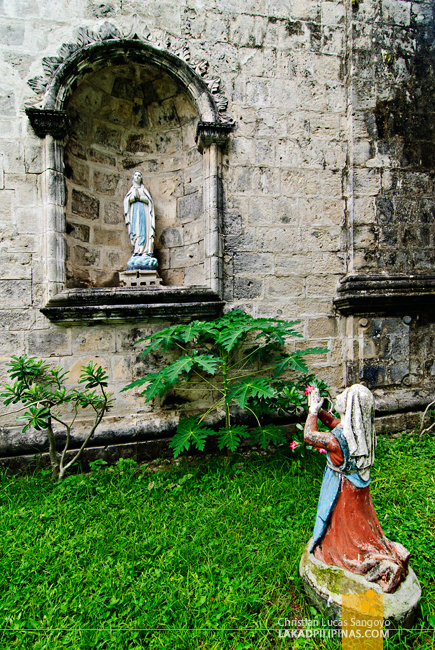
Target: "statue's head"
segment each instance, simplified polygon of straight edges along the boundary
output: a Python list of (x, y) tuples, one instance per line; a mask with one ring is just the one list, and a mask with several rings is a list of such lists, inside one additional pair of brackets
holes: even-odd
[(336, 397), (336, 410), (341, 414), (341, 424), (348, 447), (350, 457), (354, 458), (360, 477), (364, 480), (368, 480), (370, 476), (370, 468), (373, 464), (375, 457), (376, 438), (374, 418), (375, 412), (375, 403), (374, 396), (368, 388), (359, 384), (355, 384)]
[(143, 182), (143, 178), (142, 173), (138, 170), (136, 170), (133, 175), (133, 183), (136, 185), (141, 185)]
[(360, 384), (355, 384), (341, 393), (336, 397), (335, 408), (342, 418), (343, 418), (348, 409), (354, 408), (356, 404), (363, 405), (366, 413), (371, 413), (372, 407), (374, 407), (374, 396), (368, 388)]

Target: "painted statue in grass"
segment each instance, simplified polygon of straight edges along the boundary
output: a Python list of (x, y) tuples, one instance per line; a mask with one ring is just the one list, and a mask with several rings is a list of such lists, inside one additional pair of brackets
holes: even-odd
[[(373, 507), (370, 491), (370, 471), (375, 459), (376, 438), (374, 424), (374, 398), (369, 389), (362, 385), (353, 385), (336, 398), (336, 410), (342, 419), (335, 418), (332, 414), (321, 409), (323, 401), (317, 388), (313, 389), (309, 396), (309, 413), (305, 424), (304, 439), (307, 444), (327, 451), (327, 462), (319, 500), (311, 550), (315, 557), (327, 564), (337, 566), (356, 574), (363, 575), (368, 581), (378, 583), (384, 592), (393, 593), (407, 576), (410, 553), (400, 544), (390, 541), (385, 537)], [(318, 431), (318, 418), (331, 430), (325, 433)]]

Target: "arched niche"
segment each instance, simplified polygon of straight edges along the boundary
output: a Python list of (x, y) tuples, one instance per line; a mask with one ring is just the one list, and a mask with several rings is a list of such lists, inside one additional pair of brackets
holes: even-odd
[[(222, 252), (220, 170), (221, 149), (232, 127), (222, 122), (212, 94), (204, 81), (183, 61), (171, 53), (135, 40), (112, 39), (108, 41), (90, 43), (77, 49), (56, 67), (45, 92), (41, 108), (29, 108), (26, 112), (36, 133), (45, 139), (44, 201), (45, 205), (45, 253), (47, 304), (41, 311), (55, 322), (124, 320), (167, 315), (169, 303), (175, 316), (189, 311), (190, 316), (212, 314), (222, 305)], [(161, 290), (117, 288), (116, 272), (128, 258), (130, 249), (122, 221), (122, 197), (130, 186), (132, 170), (140, 168), (156, 203), (157, 231), (156, 252), (166, 286)]]

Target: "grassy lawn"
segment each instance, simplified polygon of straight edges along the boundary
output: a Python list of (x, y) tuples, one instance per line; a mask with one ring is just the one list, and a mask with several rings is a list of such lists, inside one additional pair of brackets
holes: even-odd
[[(179, 464), (156, 463), (138, 468), (123, 462), (116, 468), (68, 477), (61, 485), (53, 484), (43, 471), (24, 477), (3, 477), (0, 495), (0, 616), (3, 629), (0, 633), (0, 649), (18, 648), (174, 649), (322, 648), (335, 649), (341, 645), (333, 640), (280, 640), (276, 631), (278, 618), (311, 617), (298, 575), (299, 558), (312, 530), (325, 460), (324, 456), (313, 452), (301, 460), (288, 450), (272, 455), (235, 456), (227, 463), (223, 457), (203, 460), (181, 460)], [(390, 538), (402, 542), (412, 553), (412, 563), (423, 588), (423, 616), (416, 628), (430, 628), (427, 617), (435, 615), (435, 503), (434, 498), (435, 440), (404, 437), (395, 440), (380, 438), (377, 459), (373, 473), (372, 495), (383, 529)], [(385, 648), (435, 648), (433, 631), (415, 631), (383, 643)], [(151, 631), (131, 631), (143, 627)]]

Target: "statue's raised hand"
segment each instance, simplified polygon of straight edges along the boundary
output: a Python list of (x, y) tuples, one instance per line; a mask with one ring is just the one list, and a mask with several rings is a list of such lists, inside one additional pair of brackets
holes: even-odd
[(320, 410), (323, 403), (324, 398), (320, 396), (320, 392), (318, 388), (314, 387), (308, 395), (308, 399), (309, 413), (312, 414), (318, 414)]

